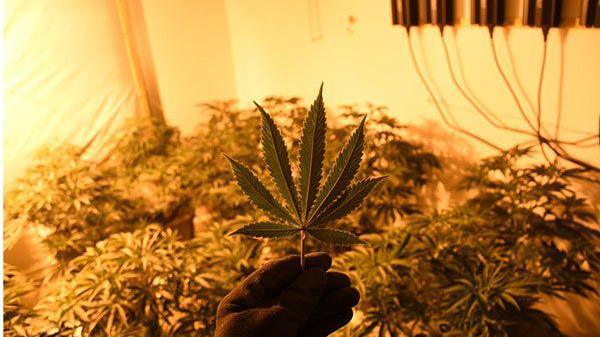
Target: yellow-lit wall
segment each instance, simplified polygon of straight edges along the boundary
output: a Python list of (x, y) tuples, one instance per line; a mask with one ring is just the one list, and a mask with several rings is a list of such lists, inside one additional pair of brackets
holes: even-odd
[[(31, 162), (34, 152), (44, 145), (61, 143), (66, 141), (82, 145), (112, 121), (112, 127), (99, 138), (99, 144), (139, 109), (130, 66), (115, 0), (8, 0), (3, 2), (5, 48), (4, 103), (4, 176), (6, 184), (11, 184)], [(203, 119), (196, 105), (211, 100), (237, 98), (224, 0), (197, 1), (127, 0), (132, 21), (132, 28), (147, 40), (140, 51), (150, 69), (145, 69), (145, 75), (157, 83), (148, 83), (149, 87), (157, 88), (165, 117), (170, 124), (189, 132)]]
[(236, 90), (233, 72), (233, 65), (224, 0), (181, 0), (175, 1), (153, 0), (141, 0), (150, 48), (154, 64), (158, 87), (165, 116), (169, 123), (180, 128), (184, 132), (190, 132), (203, 118), (199, 111), (198, 104), (217, 99), (231, 99), (236, 97)]
[[(238, 94), (242, 103), (271, 94), (299, 95), (311, 100), (322, 80), (326, 85), (326, 102), (333, 104), (368, 101), (389, 106), (401, 121), (416, 123), (426, 119), (440, 120), (411, 63), (405, 30), (391, 25), (389, 1), (355, 0), (298, 1), (240, 0), (226, 0)], [(577, 139), (584, 133), (597, 133), (600, 112), (600, 29), (570, 29), (564, 44), (564, 66), (562, 108), (562, 135), (566, 139)], [(481, 101), (510, 125), (523, 128), (527, 127), (517, 109), (493, 62), (487, 28), (465, 27), (446, 31), (453, 66), (461, 83), (464, 74), (467, 84)], [(443, 95), (445, 105), (460, 125), (505, 147), (511, 146), (524, 139), (518, 135), (501, 131), (485, 122), (460, 95), (451, 82), (438, 29), (431, 26), (411, 36), (422, 68)], [(542, 36), (539, 29), (514, 28), (509, 31), (508, 40), (517, 75), (525, 89), (526, 96), (521, 98), (528, 113), (532, 116), (527, 99), (535, 105), (542, 49)], [(561, 60), (560, 33), (551, 31), (548, 43), (548, 54), (543, 92), (543, 121), (553, 131), (557, 112), (559, 67)], [(502, 66), (515, 84), (506, 41), (501, 31), (497, 31), (495, 38)], [(596, 164), (600, 164), (600, 153), (597, 148), (572, 152)], [(489, 149), (476, 144), (482, 155), (492, 154)]]
[(135, 92), (114, 1), (108, 0), (83, 1), (77, 0), (11, 0), (3, 2), (4, 28), (4, 152), (3, 160), (5, 184), (10, 184), (31, 162), (33, 154), (39, 147), (49, 144), (58, 144), (66, 141), (82, 145), (112, 121), (112, 128), (98, 137), (103, 140), (126, 118), (132, 117), (136, 110)]

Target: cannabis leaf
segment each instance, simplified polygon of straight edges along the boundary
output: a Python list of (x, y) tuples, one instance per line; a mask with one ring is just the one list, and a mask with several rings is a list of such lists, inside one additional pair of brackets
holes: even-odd
[(323, 242), (342, 246), (359, 245), (366, 243), (355, 235), (349, 232), (343, 230), (335, 229), (313, 228), (306, 231), (310, 234), (309, 235)]
[(365, 116), (338, 155), (322, 186), (321, 182), (326, 142), (326, 119), (322, 93), (322, 84), (319, 93), (305, 119), (300, 141), (299, 160), (299, 182), (300, 196), (294, 183), (287, 147), (279, 129), (270, 115), (259, 104), (255, 103), (261, 115), (261, 145), (262, 153), (267, 169), (287, 207), (283, 206), (266, 188), (249, 168), (227, 156), (236, 180), (242, 190), (255, 205), (280, 221), (264, 221), (248, 224), (234, 231), (230, 235), (241, 234), (261, 238), (278, 238), (291, 237), (300, 233), (300, 262), (304, 269), (304, 248), (307, 235), (323, 242), (338, 245), (349, 245), (366, 244), (360, 238), (349, 232), (343, 230), (323, 228), (326, 223), (342, 218), (358, 208), (362, 202), (384, 177), (368, 178), (352, 184), (360, 165), (364, 150), (364, 127), (366, 118)]
[(381, 180), (387, 177), (382, 175), (382, 177), (372, 178), (362, 180), (348, 188), (336, 201), (321, 214), (319, 216), (317, 222), (312, 226), (316, 226), (320, 224), (330, 222), (342, 218), (356, 209)]
[(300, 230), (298, 227), (279, 223), (269, 222), (257, 222), (242, 227), (231, 233), (231, 235), (242, 234), (254, 237), (265, 238), (281, 238), (293, 236), (297, 234)]
[(295, 214), (299, 219), (299, 212), (297, 194), (292, 175), (287, 148), (279, 130), (271, 117), (258, 103), (254, 102), (261, 113), (262, 120), (261, 135), (261, 143), (264, 155), (264, 159), (269, 172), (273, 179), (279, 191)]
[(318, 95), (309, 112), (304, 122), (302, 134), (300, 141), (300, 185), (302, 200), (302, 216), (305, 221), (309, 213), (318, 191), (322, 173), (325, 150), (326, 119), (322, 93), (323, 85), (321, 85)]
[(256, 206), (265, 211), (282, 220), (289, 221), (293, 221), (293, 219), (290, 215), (271, 194), (250, 169), (232, 158), (226, 156), (229, 161), (236, 180), (242, 190)]
[(363, 117), (361, 123), (344, 146), (338, 156), (332, 169), (331, 169), (315, 203), (315, 207), (312, 209), (309, 224), (310, 225), (315, 215), (325, 208), (337, 198), (348, 186), (358, 171), (364, 148), (364, 125), (366, 117)]

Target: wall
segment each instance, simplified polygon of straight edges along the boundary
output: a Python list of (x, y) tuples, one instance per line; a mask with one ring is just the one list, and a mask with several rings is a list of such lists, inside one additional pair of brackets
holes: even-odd
[[(440, 120), (412, 65), (408, 50), (407, 35), (403, 29), (392, 26), (389, 1), (353, 0), (309, 0), (305, 1), (227, 0), (227, 4), (238, 96), (243, 103), (271, 94), (296, 95), (312, 99), (321, 81), (326, 81), (325, 98), (329, 105), (368, 101), (389, 106), (401, 121), (415, 123), (429, 119)], [(564, 43), (564, 75), (562, 103), (562, 135), (566, 139), (579, 139), (581, 134), (598, 132), (598, 122), (600, 115), (600, 66), (596, 63), (600, 56), (600, 30), (571, 29)], [(510, 125), (522, 128), (526, 126), (493, 62), (487, 28), (462, 27), (446, 31), (452, 65), (461, 83), (466, 79), (466, 84), (483, 103)], [(430, 27), (411, 34), (417, 57), (427, 77), (434, 79), (434, 88), (443, 93), (443, 104), (463, 127), (506, 147), (514, 145), (524, 138), (491, 126), (475, 112), (452, 84), (437, 28)], [(539, 30), (527, 28), (511, 28), (505, 40), (502, 30), (496, 31), (495, 40), (502, 66), (517, 88), (509, 57), (508, 43), (518, 78), (525, 90), (525, 96), (519, 94), (529, 115), (533, 116), (528, 100), (535, 105), (542, 50), (542, 38)], [(549, 37), (542, 106), (544, 124), (553, 131), (558, 109), (558, 79), (560, 75), (560, 34), (553, 30)], [(598, 165), (600, 158), (597, 147), (573, 153)], [(481, 155), (492, 154), (488, 148), (476, 144)]]
[(9, 184), (28, 166), (36, 150), (44, 145), (68, 142), (83, 145), (95, 134), (111, 125), (107, 130), (98, 136), (99, 141), (106, 138), (123, 119), (133, 116), (136, 106), (134, 89), (114, 1), (110, 0), (81, 1), (75, 0), (40, 0), (22, 1), (4, 1), (4, 97), (4, 153), (3, 160), (5, 184)]
[(233, 66), (224, 0), (179, 0), (175, 2), (159, 0), (141, 0), (147, 31), (147, 36), (153, 60), (163, 111), (168, 122), (180, 128), (184, 132), (189, 132), (203, 119), (197, 105), (210, 100), (236, 98), (236, 92), (233, 71)]
[[(132, 117), (138, 107), (129, 62), (114, 0), (79, 1), (75, 0), (35, 0), (29, 1), (9, 0), (4, 2), (5, 72), (4, 81), (5, 107), (4, 122), (4, 176), (6, 183), (11, 184), (30, 163), (35, 151), (42, 146), (66, 141), (82, 145), (107, 125), (112, 125), (98, 140), (106, 139), (126, 119)], [(153, 83), (147, 83), (152, 108), (162, 108), (168, 122), (179, 127), (185, 132), (191, 131), (204, 116), (200, 115), (197, 105), (210, 100), (236, 98), (236, 91), (224, 0), (179, 0), (175, 6), (172, 2), (157, 0), (127, 1), (133, 26), (134, 39), (138, 42), (145, 71), (154, 68), (143, 75)]]
[[(95, 135), (97, 141), (87, 153), (92, 155), (102, 150), (101, 143), (113, 134), (124, 119), (130, 118), (136, 113), (137, 105), (132, 78), (114, 1), (110, 0), (81, 1), (77, 0), (40, 0), (22, 1), (12, 0), (3, 2), (4, 28), (4, 124), (3, 173), (5, 190), (10, 188), (31, 162), (36, 151), (42, 146), (57, 145), (67, 142), (83, 146)], [(4, 242), (4, 261), (26, 272), (31, 272), (35, 275), (41, 274), (52, 262), (38, 232), (16, 220), (9, 229), (19, 231), (20, 235), (13, 235), (15, 242)]]

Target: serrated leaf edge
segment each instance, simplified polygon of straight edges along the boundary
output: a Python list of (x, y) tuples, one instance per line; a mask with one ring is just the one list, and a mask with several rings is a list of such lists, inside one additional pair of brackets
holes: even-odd
[[(228, 234), (228, 236), (243, 235), (258, 238), (266, 238), (275, 239), (288, 237), (293, 236), (300, 232), (300, 228), (295, 226), (275, 222), (263, 221), (259, 221), (242, 226)], [(280, 226), (282, 229), (275, 229), (273, 228), (265, 229), (262, 231), (289, 233), (292, 235), (277, 237), (276, 235), (275, 237), (266, 235), (257, 234), (253, 233), (261, 230), (259, 229), (250, 229), (250, 227), (255, 226), (259, 226), (261, 225)], [(249, 232), (245, 232), (246, 229)]]
[[(237, 184), (245, 195), (246, 195), (252, 204), (275, 217), (288, 222), (294, 223), (293, 218), (279, 202), (273, 196), (257, 177), (252, 170), (243, 164), (225, 154), (224, 155), (229, 162)], [(245, 191), (236, 172), (235, 166), (246, 171), (249, 176), (264, 195), (260, 196), (267, 201), (266, 202), (270, 204), (271, 208), (270, 210), (256, 203), (251, 195)]]
[[(295, 186), (291, 171), (288, 150), (280, 131), (271, 116), (256, 102), (254, 102), (261, 114), (262, 119), (261, 128), (261, 142), (263, 155), (265, 164), (279, 192), (294, 214), (299, 218), (298, 195)], [(266, 146), (272, 146), (272, 150), (276, 156), (273, 161), (267, 154)]]
[[(326, 143), (325, 145), (327, 127), (325, 111), (322, 93), (323, 91), (323, 83), (322, 83), (317, 97), (311, 106), (311, 108), (306, 117), (303, 124), (302, 135), (300, 141), (300, 166), (300, 177), (299, 182), (301, 193), (301, 215), (303, 220), (306, 221), (309, 215), (314, 202), (317, 198), (320, 187)], [(308, 171), (306, 173), (302, 164), (308, 161), (309, 165)], [(307, 141), (310, 141), (311, 146), (310, 150), (305, 148)], [(312, 133), (310, 135), (306, 133), (312, 123)], [(322, 139), (318, 139), (321, 130), (322, 128)], [(316, 153), (316, 148), (320, 148), (320, 153)], [(303, 160), (304, 155), (310, 157)]]
[[(346, 163), (342, 163), (340, 162), (342, 155), (347, 151), (349, 151), (349, 147), (355, 137), (356, 137), (356, 141), (355, 148), (360, 148), (359, 165), (362, 160), (364, 149), (364, 127), (366, 116), (365, 116), (358, 127), (350, 137), (336, 158), (333, 166), (328, 173), (328, 175), (315, 201), (316, 205), (312, 210), (309, 219), (306, 223), (312, 223), (314, 216), (325, 209), (339, 197), (348, 187), (337, 192), (337, 195), (332, 195), (344, 174), (343, 174), (351, 162), (351, 155), (354, 150), (351, 151)], [(339, 171), (338, 177), (334, 180), (328, 192), (323, 189), (328, 185), (330, 179), (334, 179), (332, 175), (337, 171), (338, 166), (343, 164), (344, 165)], [(348, 184), (352, 181), (358, 172), (358, 168), (348, 179)]]
[[(368, 246), (369, 244), (365, 241), (361, 239), (355, 234), (348, 231), (338, 229), (326, 228), (309, 228), (305, 230), (309, 235), (320, 242), (331, 244), (338, 246), (343, 246), (348, 247), (358, 245), (363, 245)], [(314, 235), (314, 231), (329, 231), (347, 235), (354, 237), (359, 242), (353, 243), (342, 243), (326, 241), (320, 239)]]
[[(379, 177), (363, 179), (353, 184), (340, 195), (340, 197), (322, 212), (316, 215), (312, 223), (308, 223), (308, 227), (322, 225), (339, 219), (357, 210), (367, 197), (377, 186), (383, 179), (387, 178), (387, 176), (381, 176)], [(347, 210), (341, 210), (351, 202), (357, 200), (357, 204)], [(358, 191), (351, 192), (355, 189), (360, 187)], [(340, 214), (333, 216), (336, 212), (340, 212)], [(345, 200), (344, 205), (339, 204)], [(348, 194), (353, 193), (353, 196)], [(362, 196), (359, 195), (364, 192)]]

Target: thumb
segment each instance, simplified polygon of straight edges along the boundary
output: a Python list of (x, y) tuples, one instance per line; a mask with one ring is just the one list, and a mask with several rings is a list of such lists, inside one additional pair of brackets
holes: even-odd
[(296, 323), (303, 326), (308, 320), (311, 314), (319, 302), (327, 284), (327, 276), (324, 270), (315, 268), (308, 270), (298, 276), (294, 282), (288, 287), (283, 290), (280, 295), (275, 301), (282, 306)]

